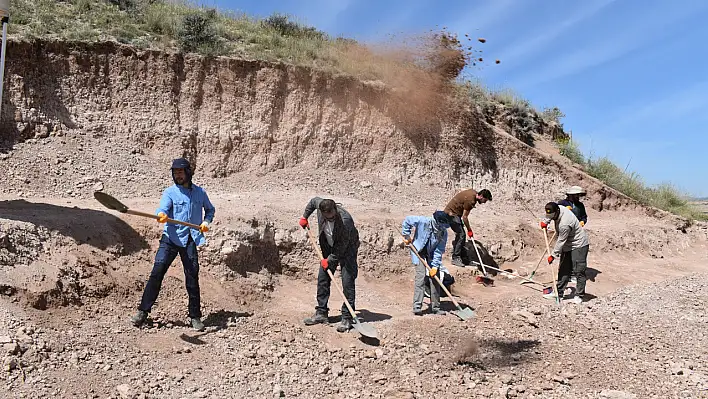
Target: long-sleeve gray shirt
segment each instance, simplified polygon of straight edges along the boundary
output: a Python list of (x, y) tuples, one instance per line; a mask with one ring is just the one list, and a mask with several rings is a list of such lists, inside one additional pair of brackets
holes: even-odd
[[(589, 239), (585, 230), (581, 227), (577, 218), (573, 213), (564, 206), (559, 207), (560, 215), (558, 220), (554, 221), (558, 236), (557, 241), (552, 251), (552, 257), (559, 258), (562, 252), (568, 252), (572, 250), (584, 247), (589, 245)], [(547, 218), (546, 223), (551, 222)]]

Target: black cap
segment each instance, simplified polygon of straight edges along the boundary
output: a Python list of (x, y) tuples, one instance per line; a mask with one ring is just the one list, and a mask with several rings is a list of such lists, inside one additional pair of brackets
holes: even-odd
[(192, 169), (188, 160), (184, 158), (178, 158), (173, 160), (171, 168), (173, 169), (177, 168), (186, 169)]
[(448, 214), (443, 211), (438, 210), (434, 212), (433, 217), (436, 222), (442, 224), (450, 224), (450, 218)]
[(559, 211), (559, 205), (554, 202), (550, 202), (545, 205), (545, 212), (547, 216), (552, 217), (550, 216), (555, 216)]

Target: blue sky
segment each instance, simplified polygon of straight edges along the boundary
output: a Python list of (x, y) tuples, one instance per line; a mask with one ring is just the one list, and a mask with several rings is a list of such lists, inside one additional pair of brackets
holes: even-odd
[(472, 0), (468, 1), (334, 0), (248, 0), (204, 0), (204, 4), (240, 11), (256, 16), (267, 16), (276, 11), (293, 15), (302, 21), (328, 33), (373, 42), (392, 33), (416, 33), (443, 26), (456, 33), (487, 38), (487, 43), (479, 46), (487, 57), (501, 59), (500, 65), (489, 64), (474, 73), (490, 88), (511, 88), (538, 107), (557, 106), (566, 114), (564, 123), (586, 155), (607, 156), (617, 163), (639, 173), (650, 184), (669, 182), (696, 196), (708, 196), (708, 156), (702, 154), (708, 149), (708, 44), (708, 1), (696, 0), (659, 1), (655, 0)]

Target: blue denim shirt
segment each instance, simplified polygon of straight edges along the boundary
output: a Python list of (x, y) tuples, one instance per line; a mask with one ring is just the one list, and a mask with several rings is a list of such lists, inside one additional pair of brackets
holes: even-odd
[[(436, 234), (433, 227), (433, 218), (424, 216), (407, 216), (402, 223), (402, 234), (405, 236), (410, 236), (412, 227), (415, 227), (415, 232), (412, 244), (419, 253), (421, 249), (427, 246), (427, 251), (428, 255), (426, 261), (431, 268), (435, 267), (439, 268), (442, 264), (442, 256), (444, 252), (448, 237), (447, 226), (441, 224), (440, 229)], [(417, 265), (419, 261), (416, 255), (410, 250), (413, 264)]]
[[(163, 192), (159, 207), (155, 213), (164, 212), (169, 218), (200, 225), (204, 220), (211, 223), (215, 213), (215, 209), (209, 199), (205, 190), (196, 185), (192, 184), (191, 188), (186, 188), (180, 185), (174, 185), (169, 187)], [(175, 245), (183, 247), (187, 245), (188, 239), (190, 234), (198, 247), (207, 241), (204, 236), (199, 230), (185, 226), (169, 223), (165, 223), (163, 235), (167, 235), (171, 242)], [(204, 211), (204, 218), (202, 214), (202, 208)]]

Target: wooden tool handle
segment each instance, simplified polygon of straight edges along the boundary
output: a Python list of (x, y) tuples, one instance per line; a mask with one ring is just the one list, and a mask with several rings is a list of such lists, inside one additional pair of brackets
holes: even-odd
[[(461, 310), (463, 310), (459, 304), (445, 286), (436, 274), (435, 276), (433, 276), (440, 286), (448, 296), (456, 307)], [(418, 258), (424, 265), (427, 271), (431, 269), (427, 263), (420, 255), (413, 245), (412, 243), (406, 245)], [(404, 235), (399, 232), (402, 236)]]
[[(345, 305), (356, 322), (356, 323), (360, 323), (355, 313), (344, 294), (342, 289), (334, 278), (332, 272), (327, 268), (326, 270), (331, 280), (344, 300)], [(308, 226), (306, 229), (306, 233), (311, 244), (316, 251), (316, 255), (320, 261), (324, 259), (320, 248), (317, 244)]]
[[(555, 269), (556, 268), (551, 268), (553, 280), (553, 292), (555, 293), (556, 299), (556, 303), (559, 303), (560, 301), (559, 295), (557, 289), (556, 275), (557, 273)], [(546, 250), (550, 256), (551, 252), (549, 246), (549, 241), (546, 229), (543, 229), (545, 242), (546, 246)], [(551, 266), (550, 263), (549, 266)], [(560, 263), (560, 258), (559, 261)]]
[[(157, 220), (159, 220), (159, 216), (152, 214), (138, 211), (129, 209), (125, 212), (133, 215), (145, 217)], [(169, 223), (182, 225), (193, 228), (199, 230), (201, 226), (194, 224), (190, 223), (168, 218), (166, 222)]]

